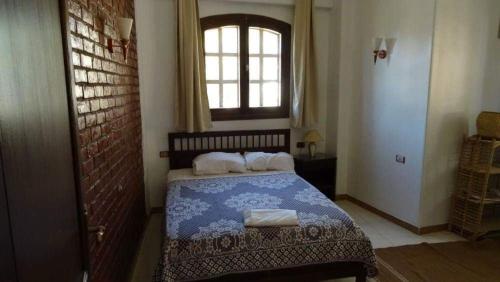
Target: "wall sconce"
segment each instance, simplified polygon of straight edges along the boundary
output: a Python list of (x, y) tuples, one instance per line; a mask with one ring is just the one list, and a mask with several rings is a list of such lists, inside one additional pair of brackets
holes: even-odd
[(374, 64), (376, 64), (378, 59), (383, 59), (387, 58), (387, 47), (384, 38), (375, 38), (374, 41), (374, 49), (373, 53), (374, 57)]
[(127, 60), (129, 41), (130, 43), (130, 37), (133, 20), (132, 18), (125, 18), (119, 17), (117, 19), (118, 31), (121, 45), (114, 45), (113, 43), (113, 39), (108, 37), (107, 42), (108, 51), (113, 54), (113, 48), (116, 47), (121, 47), (124, 57), (125, 62)]
[(396, 38), (375, 38), (373, 41), (374, 49), (373, 53), (374, 59), (374, 64), (376, 64), (378, 59), (379, 59), (383, 60), (388, 58), (392, 53), (396, 43)]

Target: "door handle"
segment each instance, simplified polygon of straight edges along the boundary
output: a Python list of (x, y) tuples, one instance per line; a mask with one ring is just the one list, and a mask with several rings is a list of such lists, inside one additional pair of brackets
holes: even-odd
[(100, 243), (103, 241), (105, 232), (105, 226), (101, 225), (97, 225), (99, 226), (89, 226), (88, 228), (88, 232), (92, 234), (96, 233), (97, 242)]

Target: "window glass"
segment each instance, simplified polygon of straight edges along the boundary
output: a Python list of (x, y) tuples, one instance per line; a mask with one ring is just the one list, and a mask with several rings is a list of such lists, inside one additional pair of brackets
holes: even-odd
[(223, 80), (238, 80), (238, 61), (236, 56), (224, 56), (223, 59)]
[(205, 52), (210, 53), (218, 53), (219, 44), (218, 33), (218, 29), (213, 29), (205, 31)]
[(207, 56), (205, 57), (206, 71), (206, 79), (209, 80), (218, 80), (219, 78), (219, 58), (215, 56)]
[(212, 108), (219, 108), (220, 106), (220, 99), (219, 84), (207, 84), (207, 91), (209, 103), (209, 107)]
[(252, 88), (252, 83), (260, 87), (253, 86), (253, 91), (249, 88), (249, 103), (250, 107), (279, 107), (281, 103), (280, 98), (280, 75), (281, 71), (279, 50), (280, 42), (280, 34), (276, 32), (267, 29), (256, 27), (249, 27), (249, 47), (259, 45), (258, 49), (264, 52), (249, 52), (249, 66), (250, 88)]
[(290, 74), (290, 50), (291, 28), (289, 24), (270, 18), (253, 15), (240, 15), (229, 14), (205, 17), (200, 20), (203, 32), (206, 69), (206, 78), (208, 98), (213, 120), (249, 119), (264, 118), (284, 118), (289, 116)]
[(239, 107), (239, 65), (239, 26), (223, 26), (216, 28), (208, 29), (204, 31), (205, 60), (206, 67), (207, 92), (209, 100), (209, 105), (211, 109), (224, 108), (235, 108)]
[(276, 56), (279, 52), (279, 35), (278, 33), (266, 30), (263, 30), (263, 53), (266, 54), (276, 54)]
[(252, 107), (260, 107), (260, 84), (258, 83), (250, 83), (249, 92), (249, 106)]
[(222, 52), (225, 53), (238, 53), (238, 47), (239, 43), (238, 28), (236, 27), (222, 27)]
[(259, 54), (260, 52), (260, 29), (256, 28), (249, 28), (249, 54)]
[(223, 97), (222, 104), (223, 108), (234, 108), (238, 107), (238, 84), (234, 83), (224, 83), (223, 86)]

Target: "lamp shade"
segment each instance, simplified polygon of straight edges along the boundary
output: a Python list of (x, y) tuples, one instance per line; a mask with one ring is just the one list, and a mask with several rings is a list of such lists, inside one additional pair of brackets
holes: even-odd
[(126, 18), (119, 17), (117, 20), (118, 29), (121, 41), (122, 40), (130, 40), (131, 28), (132, 28), (133, 20), (132, 18)]
[(311, 130), (307, 132), (304, 138), (304, 141), (307, 142), (315, 142), (322, 141), (322, 137), (321, 136), (317, 130)]

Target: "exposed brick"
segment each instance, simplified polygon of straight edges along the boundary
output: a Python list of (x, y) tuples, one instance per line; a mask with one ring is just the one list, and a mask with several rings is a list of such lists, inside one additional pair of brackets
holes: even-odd
[(85, 86), (83, 90), (83, 94), (84, 98), (88, 99), (89, 98), (93, 98), (95, 95), (94, 88), (90, 86)]
[(95, 90), (95, 95), (96, 97), (100, 97), (104, 96), (104, 90), (103, 86), (97, 86), (93, 89)]
[(111, 96), (113, 91), (113, 88), (111, 86), (108, 86), (104, 87), (104, 95), (102, 96)]
[(105, 122), (105, 113), (103, 112), (99, 112), (99, 114), (98, 112), (96, 116), (97, 118), (97, 124), (101, 124)]
[(90, 39), (95, 42), (100, 42), (100, 36), (98, 31), (94, 30), (90, 30)]
[(96, 114), (89, 114), (85, 116), (86, 126), (86, 127), (90, 127), (96, 125), (97, 123), (97, 118)]
[(89, 30), (88, 26), (85, 24), (81, 22), (77, 22), (77, 33), (87, 38), (90, 37)]
[(76, 85), (75, 84), (74, 90), (76, 98), (82, 98), (83, 96), (83, 91), (82, 86)]
[(82, 17), (83, 21), (90, 25), (93, 25), (93, 15), (89, 12), (87, 10), (83, 9), (82, 12)]
[[(95, 281), (120, 282), (126, 280), (127, 273), (121, 270), (130, 268), (145, 220), (144, 209), (144, 195), (139, 86), (137, 70), (136, 35), (133, 27), (130, 45), (129, 59), (126, 63), (118, 47), (114, 54), (110, 54), (105, 47), (105, 33), (116, 39), (115, 18), (111, 17), (103, 22), (97, 13), (101, 8), (111, 15), (134, 16), (134, 0), (66, 0), (69, 14), (68, 23), (71, 34), (71, 59), (73, 63), (75, 83), (74, 94), (77, 99), (77, 117), (80, 145), (79, 155), (81, 175), (80, 185), (84, 202), (89, 208), (88, 224), (101, 224), (106, 226), (105, 242), (98, 244), (93, 236), (89, 237), (90, 261), (92, 270), (90, 280)], [(120, 193), (116, 187), (119, 183), (124, 188)]]
[(114, 117), (113, 112), (112, 110), (108, 110), (108, 112), (107, 110), (105, 114), (106, 116), (106, 121), (108, 121), (108, 122), (113, 120)]
[(91, 83), (98, 83), (99, 81), (99, 77), (97, 72), (93, 71), (89, 71), (88, 74), (88, 82)]
[(83, 146), (87, 145), (90, 142), (91, 138), (91, 131), (89, 129), (85, 129), (85, 130), (80, 131), (79, 138), (80, 136), (80, 145)]
[(80, 38), (74, 35), (71, 35), (71, 44), (72, 48), (79, 50), (83, 50), (83, 40)]
[(85, 118), (86, 117), (80, 116), (78, 118), (78, 126), (79, 130), (85, 129), (86, 125)]
[(90, 103), (90, 108), (92, 112), (94, 112), (100, 110), (100, 104), (99, 100), (91, 100)]
[(104, 27), (104, 34), (108, 37), (109, 37), (113, 38), (114, 36), (114, 30), (112, 26), (106, 24)]
[(104, 82), (108, 82), (107, 83), (111, 84), (115, 83), (115, 80), (113, 75), (109, 74), (105, 75), (104, 73), (102, 77), (99, 78)]
[(81, 65), (82, 67), (91, 68), (93, 67), (92, 62), (92, 57), (82, 54), (81, 57)]
[(78, 102), (77, 107), (79, 115), (80, 114), (82, 114), (90, 112), (89, 102), (87, 101), (80, 101), (82, 102)]
[(80, 82), (87, 82), (87, 72), (85, 70), (77, 69), (75, 71), (75, 82), (79, 83)]
[(79, 4), (78, 4), (74, 1), (68, 1), (68, 12), (78, 17), (81, 17), (81, 8)]
[(101, 128), (100, 126), (96, 126), (91, 129), (91, 139), (93, 140), (97, 140), (100, 136), (101, 138)]
[(102, 72), (100, 72), (99, 75), (99, 83), (104, 83), (109, 82), (107, 83), (111, 84), (114, 82), (110, 82), (110, 81), (106, 79), (106, 74)]
[(102, 124), (101, 129), (101, 133), (104, 135), (106, 135), (110, 133), (111, 129), (109, 125), (110, 124)]
[(84, 177), (89, 175), (94, 168), (93, 158), (88, 160), (82, 163), (82, 173)]
[(96, 155), (99, 151), (99, 149), (98, 142), (93, 142), (89, 144), (87, 148), (89, 157), (92, 157)]
[(101, 109), (105, 109), (108, 108), (108, 103), (107, 99), (100, 99), (99, 102), (100, 100), (99, 104), (100, 102), (100, 107)]
[(71, 32), (76, 32), (76, 23), (74, 18), (70, 17), (69, 16), (68, 23), (69, 27)]
[(102, 68), (101, 64), (102, 66), (101, 60), (97, 58), (93, 58), (92, 65), (93, 68), (97, 70), (101, 70)]
[(80, 66), (80, 54), (75, 52), (72, 52), (72, 62), (74, 66)]
[(97, 56), (102, 57), (104, 56), (104, 52), (102, 47), (101, 46), (97, 46), (96, 44), (95, 49), (95, 53), (93, 53)]
[(94, 45), (94, 43), (92, 41), (85, 39), (83, 41), (83, 50), (90, 53), (93, 53)]

